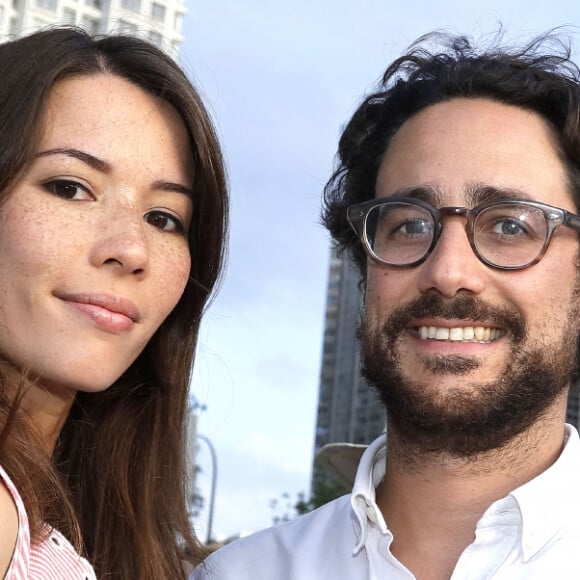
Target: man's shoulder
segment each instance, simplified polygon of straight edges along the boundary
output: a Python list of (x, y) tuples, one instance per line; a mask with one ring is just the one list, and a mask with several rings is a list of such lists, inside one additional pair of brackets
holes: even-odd
[[(212, 578), (244, 580), (259, 578), (279, 579), (302, 578), (324, 578), (323, 572), (316, 576), (317, 567), (321, 570), (328, 567), (329, 560), (336, 557), (348, 560), (351, 556), (356, 542), (355, 531), (351, 513), (350, 494), (337, 499), (308, 514), (299, 517), (289, 522), (272, 527), (231, 543), (212, 554), (191, 576), (191, 580), (208, 580)], [(305, 577), (304, 570), (309, 570)]]

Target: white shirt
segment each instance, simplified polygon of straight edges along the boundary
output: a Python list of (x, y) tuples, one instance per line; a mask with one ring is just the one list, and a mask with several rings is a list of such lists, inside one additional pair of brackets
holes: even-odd
[[(375, 501), (375, 488), (384, 476), (386, 451), (385, 437), (381, 436), (368, 447), (360, 461), (352, 494), (338, 499), (305, 516), (260, 532), (228, 545), (214, 553), (192, 573), (189, 580), (351, 580), (414, 580), (414, 576), (389, 552), (393, 537)], [(465, 549), (458, 561), (450, 580), (555, 580), (580, 578), (580, 440), (575, 429), (567, 424), (564, 450), (556, 462), (540, 475), (491, 505), (477, 523), (474, 542)]]

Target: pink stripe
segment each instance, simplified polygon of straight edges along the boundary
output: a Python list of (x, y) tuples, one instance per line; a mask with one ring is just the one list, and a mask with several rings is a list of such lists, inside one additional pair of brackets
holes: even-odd
[(30, 547), (30, 536), (28, 519), (24, 505), (20, 495), (12, 481), (0, 465), (0, 477), (11, 494), (16, 505), (18, 516), (18, 524), (19, 524), (16, 543), (11, 563), (5, 576), (5, 580), (24, 580), (28, 578)]
[(15, 550), (5, 580), (96, 580), (95, 574), (89, 563), (78, 555), (68, 540), (57, 531), (48, 527), (44, 528), (46, 533), (38, 544), (31, 546), (28, 518), (22, 499), (13, 483), (0, 465), (0, 476), (13, 497), (18, 513), (19, 526)]
[[(32, 549), (29, 574), (31, 579), (37, 580), (55, 578), (62, 580), (92, 580), (96, 578), (91, 566), (84, 558), (79, 557), (75, 550), (65, 537), (55, 530), (51, 530), (49, 535), (39, 544)], [(58, 573), (58, 576), (51, 576), (50, 573)]]

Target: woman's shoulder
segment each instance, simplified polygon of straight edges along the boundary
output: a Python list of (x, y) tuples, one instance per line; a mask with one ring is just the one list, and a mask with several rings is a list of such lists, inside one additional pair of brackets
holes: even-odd
[(5, 577), (6, 579), (27, 577), (30, 549), (30, 541), (28, 520), (22, 499), (15, 485), (0, 465), (0, 518), (2, 522), (0, 529), (0, 577)]
[(54, 529), (46, 526), (45, 533), (40, 541), (32, 546), (30, 557), (29, 574), (29, 579), (46, 578), (49, 571), (59, 578), (72, 578), (80, 580), (96, 580), (94, 570), (88, 561), (79, 555), (71, 544), (61, 533)]
[[(70, 543), (60, 532), (46, 525), (39, 540), (31, 543), (28, 519), (24, 505), (16, 487), (0, 465), (0, 517), (4, 517), (3, 501), (14, 510), (14, 537), (5, 562), (0, 561), (0, 576), (8, 580), (44, 578), (49, 577), (59, 578), (63, 577), (81, 580), (95, 580), (96, 576), (92, 567), (87, 560), (79, 555)], [(0, 543), (3, 547), (3, 534), (4, 530), (0, 530)]]

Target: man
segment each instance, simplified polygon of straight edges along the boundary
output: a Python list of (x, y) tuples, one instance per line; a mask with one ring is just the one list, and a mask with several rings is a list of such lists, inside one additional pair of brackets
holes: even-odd
[(580, 442), (576, 430), (564, 424), (568, 389), (576, 374), (580, 313), (579, 235), (580, 177), (580, 74), (561, 47), (559, 56), (541, 54), (551, 39), (538, 40), (519, 53), (498, 49), (478, 54), (464, 38), (450, 38), (444, 51), (431, 53), (425, 45), (430, 37), (388, 68), (380, 88), (363, 102), (344, 131), (339, 148), (340, 165), (326, 188), (324, 221), (340, 246), (351, 251), (363, 274), (365, 297), (360, 333), (364, 375), (378, 391), (387, 409), (388, 437), (376, 440), (362, 456), (352, 493), (298, 520), (257, 534), (221, 550), (206, 561), (196, 578), (242, 579), (525, 579), (580, 577)]

